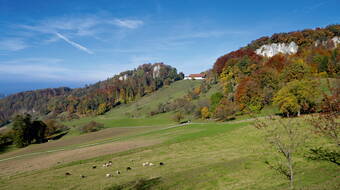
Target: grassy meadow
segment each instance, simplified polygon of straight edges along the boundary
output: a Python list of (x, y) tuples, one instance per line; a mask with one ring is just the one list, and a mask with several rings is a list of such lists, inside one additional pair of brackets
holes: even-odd
[[(88, 117), (63, 123), (71, 127), (70, 132), (62, 138), (58, 140), (41, 144), (34, 144), (21, 149), (14, 149), (0, 154), (0, 189), (98, 189), (102, 190), (119, 189), (241, 189), (289, 189), (289, 182), (286, 177), (267, 166), (266, 161), (277, 161), (276, 152), (266, 141), (266, 132), (255, 128), (253, 124), (254, 120), (251, 115), (238, 115), (234, 121), (222, 122), (194, 119), (189, 124), (179, 125), (172, 120), (173, 112), (166, 113), (150, 116), (149, 113), (157, 108), (158, 104), (182, 97), (191, 89), (199, 85), (200, 81), (183, 80), (175, 83), (129, 104), (118, 106), (102, 116)], [(309, 125), (301, 118), (295, 118), (303, 123), (304, 135), (308, 136), (303, 147), (294, 155), (296, 159), (295, 174), (295, 188), (317, 190), (321, 189), (330, 190), (340, 189), (340, 168), (334, 164), (326, 161), (313, 161), (306, 158), (310, 148), (323, 147), (333, 147), (330, 142), (313, 133)], [(104, 124), (105, 129), (93, 133), (81, 134), (76, 128), (90, 121), (96, 121)], [(260, 117), (274, 114), (278, 112), (277, 107), (268, 106), (255, 116)], [(215, 85), (199, 98), (207, 98), (217, 91), (219, 87)], [(145, 167), (141, 165), (145, 162), (151, 162), (156, 165)], [(113, 161), (111, 167), (101, 167), (109, 161)], [(185, 116), (185, 120), (193, 118)], [(105, 176), (112, 173), (112, 177)], [(115, 174), (118, 169), (121, 173)], [(162, 161), (164, 165), (158, 165)], [(127, 171), (127, 167), (133, 168)]]
[[(91, 159), (81, 160), (63, 164), (40, 170), (21, 173), (14, 175), (1, 177), (0, 189), (128, 189), (132, 187), (150, 189), (289, 189), (288, 180), (277, 172), (267, 167), (264, 160), (274, 159), (272, 152), (265, 141), (265, 133), (257, 129), (249, 122), (240, 122), (238, 123), (209, 123), (193, 124), (148, 132), (134, 136), (134, 140), (141, 139), (145, 140), (160, 139), (161, 143), (97, 157)], [(339, 175), (340, 169), (331, 163), (320, 161), (310, 161), (305, 158), (306, 150), (304, 149), (297, 153), (296, 178), (296, 189), (338, 189), (340, 185)], [(328, 142), (313, 135), (306, 143), (306, 147)], [(143, 162), (153, 162), (155, 166), (142, 167)], [(103, 168), (102, 164), (112, 160), (112, 166)], [(126, 167), (132, 167), (131, 171), (126, 171)], [(121, 174), (115, 174), (116, 170), (120, 170)], [(113, 177), (105, 177), (109, 172)], [(66, 171), (73, 175), (65, 176)], [(160, 166), (158, 162), (162, 162), (166, 165)], [(80, 174), (87, 177), (81, 179)], [(93, 165), (98, 167), (92, 170)]]

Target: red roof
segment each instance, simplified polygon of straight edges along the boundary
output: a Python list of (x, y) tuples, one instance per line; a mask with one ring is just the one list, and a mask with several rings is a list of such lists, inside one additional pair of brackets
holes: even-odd
[(190, 74), (189, 77), (203, 77), (201, 78), (205, 77), (205, 74)]

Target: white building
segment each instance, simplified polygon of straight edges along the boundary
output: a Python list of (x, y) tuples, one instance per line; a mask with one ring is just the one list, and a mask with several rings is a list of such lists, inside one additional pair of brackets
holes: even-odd
[(189, 76), (185, 76), (184, 79), (185, 80), (202, 80), (207, 76), (204, 74), (190, 74)]

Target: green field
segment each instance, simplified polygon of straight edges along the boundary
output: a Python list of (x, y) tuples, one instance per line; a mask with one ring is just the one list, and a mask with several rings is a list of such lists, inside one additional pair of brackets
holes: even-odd
[(203, 81), (195, 80), (182, 80), (174, 83), (169, 86), (164, 87), (151, 94), (145, 96), (135, 101), (128, 104), (123, 104), (114, 108), (102, 116), (88, 117), (70, 121), (65, 123), (66, 125), (71, 126), (78, 126), (86, 123), (90, 121), (96, 121), (104, 124), (107, 128), (113, 127), (136, 126), (152, 126), (157, 125), (172, 124), (174, 123), (171, 118), (172, 114), (161, 114), (151, 117), (149, 116), (150, 112), (155, 110), (159, 104), (179, 98), (184, 96), (187, 92), (193, 88), (198, 86)]
[[(271, 153), (264, 142), (264, 132), (254, 128), (248, 121), (238, 123), (224, 123), (194, 124), (149, 132), (134, 136), (134, 139), (162, 139), (161, 143), (118, 153), (98, 157), (86, 160), (81, 160), (41, 170), (22, 173), (1, 178), (0, 189), (101, 189), (133, 186), (138, 180), (150, 185), (152, 189), (288, 189), (288, 182), (285, 178), (266, 166), (263, 162), (270, 157)], [(304, 152), (299, 152), (296, 178), (296, 189), (338, 189), (340, 182), (339, 178), (340, 168), (331, 163), (316, 161), (309, 161), (303, 157)], [(112, 167), (104, 168), (100, 166), (111, 159), (113, 163)], [(142, 167), (143, 162), (153, 162), (156, 166)], [(114, 174), (111, 178), (104, 177), (108, 173)], [(120, 176), (115, 174), (115, 170), (121, 170)], [(65, 176), (65, 172), (71, 172), (72, 176)], [(165, 166), (159, 166), (158, 162), (164, 162)], [(125, 167), (132, 167), (131, 171), (126, 171)], [(93, 164), (99, 167), (92, 170)], [(319, 140), (316, 137), (310, 141)], [(85, 178), (80, 178), (80, 175), (85, 175)]]
[[(189, 89), (199, 85), (200, 81), (187, 81), (177, 82), (137, 101), (113, 109), (104, 115), (65, 122), (67, 126), (74, 126), (66, 136), (58, 140), (41, 144), (36, 144), (20, 149), (15, 149), (0, 155), (0, 189), (196, 189), (289, 189), (289, 181), (283, 176), (266, 165), (265, 161), (275, 159), (273, 150), (266, 141), (266, 133), (262, 130), (256, 129), (253, 125), (254, 119), (249, 115), (239, 115), (235, 121), (223, 122), (195, 120), (191, 123), (183, 125), (179, 125), (172, 121), (173, 112), (149, 116), (150, 111), (156, 109), (159, 103), (169, 101), (184, 96)], [(309, 138), (304, 143), (304, 148), (298, 151), (296, 155), (295, 185), (296, 189), (320, 189), (331, 190), (340, 189), (340, 168), (333, 163), (325, 161), (313, 161), (306, 158), (309, 149), (320, 146), (325, 147), (332, 147), (331, 143), (313, 133), (310, 127), (305, 123), (303, 127)], [(80, 134), (77, 129), (78, 126), (93, 120), (104, 124), (106, 129), (88, 134)], [(277, 113), (277, 107), (266, 107), (255, 116), (261, 117)], [(206, 98), (218, 90), (219, 86), (214, 86), (199, 98)], [(154, 166), (142, 167), (143, 162), (153, 162)], [(111, 167), (101, 167), (109, 161), (113, 161)], [(115, 174), (118, 169), (122, 174)], [(66, 176), (67, 171), (72, 175)], [(130, 172), (125, 169), (131, 167)], [(105, 176), (112, 173), (112, 177)], [(161, 161), (164, 165), (160, 166)], [(93, 169), (94, 164), (97, 168)]]

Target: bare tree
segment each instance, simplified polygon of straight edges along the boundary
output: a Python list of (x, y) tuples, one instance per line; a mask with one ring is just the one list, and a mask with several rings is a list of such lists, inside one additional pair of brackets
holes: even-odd
[(292, 119), (288, 118), (284, 119), (280, 118), (270, 117), (262, 120), (258, 119), (254, 124), (257, 129), (265, 130), (266, 134), (266, 139), (269, 144), (277, 151), (274, 151), (279, 159), (273, 163), (271, 163), (268, 161), (265, 162), (270, 168), (275, 170), (289, 179), (290, 183), (290, 188), (292, 189), (294, 188), (294, 184), (295, 154), (300, 147), (304, 144), (305, 136), (302, 132), (302, 126), (301, 122), (297, 119)]

